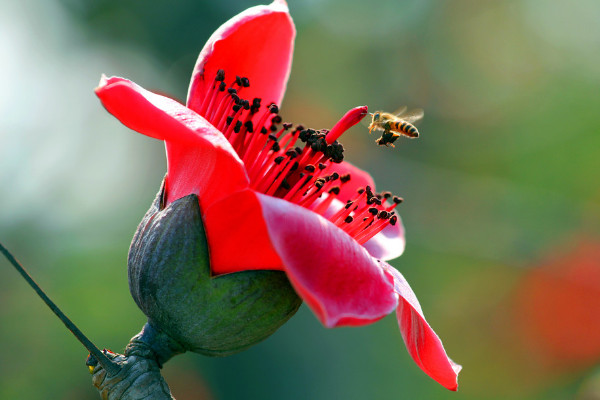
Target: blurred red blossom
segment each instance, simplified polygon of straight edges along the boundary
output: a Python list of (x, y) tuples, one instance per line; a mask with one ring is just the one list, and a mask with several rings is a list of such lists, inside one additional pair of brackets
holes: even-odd
[(546, 366), (554, 370), (586, 368), (600, 362), (600, 239), (583, 238), (576, 241), (572, 248), (559, 254), (547, 255), (540, 263), (525, 274), (517, 287), (515, 297), (515, 311), (517, 327), (528, 347), (532, 349)]

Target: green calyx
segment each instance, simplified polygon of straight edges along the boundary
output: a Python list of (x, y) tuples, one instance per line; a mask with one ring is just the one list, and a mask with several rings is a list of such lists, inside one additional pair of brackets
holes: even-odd
[[(226, 356), (243, 350), (263, 340), (272, 334), (296, 312), (302, 302), (282, 271), (246, 271), (211, 277), (208, 246), (203, 226), (197, 195), (189, 195), (174, 202), (163, 209), (163, 188), (161, 190), (136, 231), (129, 251), (128, 270), (130, 291), (137, 304), (148, 318), (149, 325), (156, 331), (167, 336), (177, 344), (175, 354), (186, 350), (210, 356)], [(165, 355), (163, 362), (170, 357)]]

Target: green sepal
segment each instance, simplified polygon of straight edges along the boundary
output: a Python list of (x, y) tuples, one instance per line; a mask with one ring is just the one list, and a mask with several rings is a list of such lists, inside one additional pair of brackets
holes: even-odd
[(156, 198), (137, 229), (129, 251), (128, 270), (130, 291), (136, 303), (148, 318), (149, 324), (158, 332), (166, 334), (186, 350), (212, 356), (226, 356), (243, 350), (263, 340), (272, 334), (296, 312), (302, 302), (282, 271), (246, 271), (218, 276), (211, 276), (209, 252), (197, 196), (192, 194), (177, 200), (164, 208), (164, 183)]

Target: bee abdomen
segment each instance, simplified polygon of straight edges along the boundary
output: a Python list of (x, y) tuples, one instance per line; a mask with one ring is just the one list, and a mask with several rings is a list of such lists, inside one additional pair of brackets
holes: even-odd
[(418, 137), (419, 135), (417, 128), (415, 127), (411, 124), (407, 122), (403, 121), (400, 126), (400, 130), (407, 135), (411, 137)]

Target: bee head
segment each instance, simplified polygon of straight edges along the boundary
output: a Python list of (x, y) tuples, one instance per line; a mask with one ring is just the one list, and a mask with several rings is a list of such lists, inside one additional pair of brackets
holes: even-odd
[(377, 112), (371, 115), (373, 115), (373, 120), (379, 120), (380, 116), (380, 114), (381, 113)]

